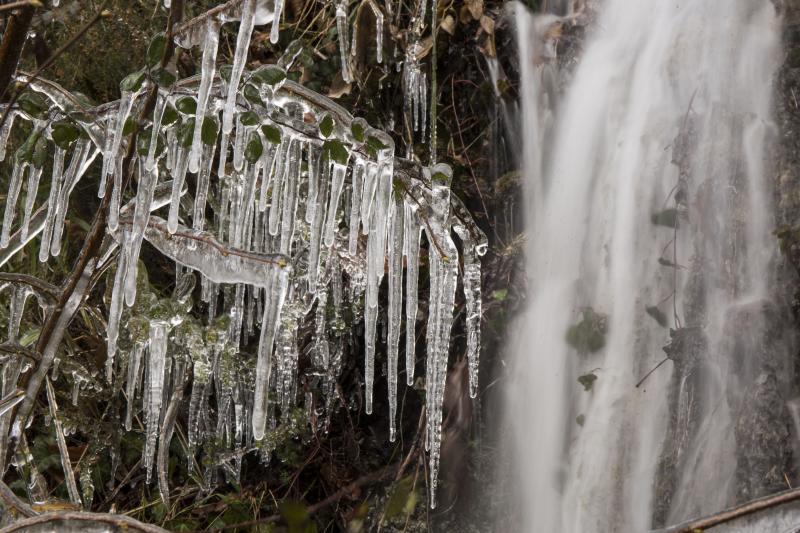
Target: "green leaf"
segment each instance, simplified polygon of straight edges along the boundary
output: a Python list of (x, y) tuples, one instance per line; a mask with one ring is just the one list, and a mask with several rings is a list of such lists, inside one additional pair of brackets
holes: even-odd
[(179, 115), (176, 109), (168, 103), (162, 115), (161, 126), (168, 126), (178, 120)]
[(388, 145), (384, 144), (379, 138), (373, 136), (367, 137), (367, 146), (374, 150), (382, 150), (388, 148)]
[(407, 476), (396, 483), (387, 502), (385, 510), (385, 515), (386, 519), (391, 519), (399, 516), (402, 514), (406, 514), (413, 512), (417, 500), (415, 492), (413, 490), (413, 476)]
[(313, 533), (317, 531), (316, 525), (311, 520), (307, 509), (302, 503), (291, 501), (284, 501), (279, 504), (279, 511), (287, 524), (289, 533)]
[(662, 327), (668, 327), (668, 319), (665, 313), (656, 306), (647, 306), (646, 309), (646, 313), (655, 320)]
[(176, 80), (176, 76), (170, 72), (166, 69), (158, 67), (152, 70), (151, 75), (152, 79), (161, 87), (169, 87), (173, 85)]
[(353, 121), (351, 124), (351, 132), (354, 138), (359, 142), (364, 142), (365, 134), (365, 129), (363, 125), (360, 121)]
[(254, 85), (250, 84), (246, 84), (243, 89), (243, 93), (246, 99), (251, 103), (259, 105), (263, 105), (263, 101), (261, 98), (260, 92)]
[(38, 169), (44, 165), (48, 155), (48, 144), (47, 139), (44, 135), (40, 135), (36, 143), (34, 150), (32, 161), (33, 166)]
[(123, 136), (128, 136), (133, 132), (136, 125), (136, 120), (133, 116), (129, 116), (124, 123), (122, 132)]
[(25, 112), (29, 115), (36, 118), (41, 118), (47, 110), (47, 104), (45, 98), (40, 93), (32, 91), (26, 91), (17, 99), (17, 105)]
[(217, 136), (218, 126), (216, 119), (211, 116), (206, 116), (201, 127), (201, 139), (204, 145), (212, 146), (215, 144)]
[(15, 153), (15, 158), (17, 163), (24, 162), (32, 162), (34, 151), (38, 140), (41, 135), (41, 130), (33, 130), (24, 143), (19, 147)]
[(250, 136), (250, 137), (246, 146), (244, 154), (247, 161), (251, 164), (255, 164), (263, 153), (263, 145), (259, 135), (254, 131)]
[(584, 391), (589, 391), (593, 388), (594, 383), (597, 379), (597, 376), (593, 373), (588, 373), (578, 377), (577, 381), (584, 387)]
[(492, 296), (493, 299), (499, 302), (501, 302), (505, 300), (508, 294), (508, 289), (501, 289), (493, 291)]
[(348, 151), (342, 142), (336, 139), (328, 139), (323, 145), (323, 154), (326, 154), (329, 159), (339, 164), (346, 165), (349, 158), (349, 153)]
[(265, 137), (267, 141), (273, 144), (280, 144), (282, 135), (281, 130), (279, 127), (267, 124), (266, 124), (261, 127), (261, 130)]
[(149, 151), (151, 133), (153, 128), (146, 128), (145, 130), (141, 131), (137, 138), (137, 145), (136, 150), (138, 155), (147, 155)]
[(585, 419), (585, 415), (583, 414), (579, 414), (576, 418), (575, 420), (578, 425), (582, 427), (583, 425), (584, 427)]
[(565, 337), (568, 344), (581, 353), (593, 353), (602, 349), (605, 345), (605, 336), (607, 332), (607, 323), (608, 319), (606, 315), (595, 312), (592, 308), (588, 308), (583, 311), (583, 316), (580, 322), (569, 327)]
[(165, 36), (162, 32), (153, 37), (149, 45), (147, 52), (147, 62), (148, 66), (154, 66), (160, 62), (166, 49), (167, 41)]
[(220, 66), (218, 70), (220, 75), (224, 80), (229, 81), (230, 79), (231, 74), (232, 70), (232, 65), (222, 65), (224, 66)]
[(185, 148), (189, 148), (192, 144), (195, 121), (195, 118), (191, 118), (186, 121), (182, 123), (177, 133), (178, 141), (179, 145)]
[(276, 65), (263, 65), (253, 72), (252, 77), (260, 82), (273, 86), (277, 85), (285, 80), (287, 76), (285, 70)]
[(670, 208), (658, 212), (651, 215), (651, 221), (654, 225), (658, 225), (673, 228), (678, 228), (678, 211), (674, 208)]
[(239, 115), (239, 119), (242, 124), (246, 126), (254, 126), (260, 124), (260, 119), (257, 113), (253, 111), (248, 111)]
[(73, 122), (66, 120), (61, 120), (52, 124), (51, 129), (51, 135), (54, 142), (59, 148), (65, 149), (80, 136), (80, 130)]
[(134, 92), (138, 91), (141, 87), (144, 81), (145, 77), (145, 73), (143, 70), (138, 72), (133, 73), (124, 78), (120, 84), (120, 88), (122, 92)]
[(330, 136), (333, 131), (334, 123), (333, 118), (327, 113), (324, 118), (320, 121), (319, 126), (320, 131), (322, 135), (326, 138)]
[(182, 113), (187, 115), (191, 115), (195, 114), (197, 105), (196, 100), (191, 97), (187, 96), (180, 99), (176, 102), (176, 107), (178, 111)]

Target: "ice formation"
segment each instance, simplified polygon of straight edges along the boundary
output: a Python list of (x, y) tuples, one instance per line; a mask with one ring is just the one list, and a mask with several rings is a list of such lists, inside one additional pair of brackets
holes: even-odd
[[(329, 100), (287, 79), (285, 69), (299, 51), (281, 63), (246, 72), (247, 50), (254, 24), (266, 21), (255, 0), (244, 0), (240, 12), (225, 12), (186, 29), (175, 41), (181, 47), (201, 46), (201, 74), (160, 88), (142, 71), (123, 80), (121, 100), (91, 110), (77, 109), (61, 87), (37, 81), (0, 130), (0, 139), (8, 139), (12, 128), (26, 129), (30, 136), (13, 154), (13, 169), (0, 238), (0, 264), (41, 233), (40, 261), (59, 254), (70, 193), (96, 159), (102, 161), (100, 196), (111, 186), (106, 257), (119, 246), (115, 269), (109, 273), (106, 379), (123, 378), (128, 407), (121, 423), (129, 430), (140, 409), (146, 434), (142, 460), (149, 480), (154, 469), (163, 498), (168, 499), (165, 460), (185, 382), (191, 377), (187, 434), (190, 469), (200, 448), (230, 475), (237, 476), (243, 452), (256, 448), (269, 458), (271, 441), (267, 436), (279, 417), (288, 417), (302, 395), (307, 403), (315, 399), (298, 391), (299, 327), (313, 322), (312, 356), (315, 375), (324, 376), (322, 390), (330, 394), (352, 336), (342, 327), (347, 306), (365, 319), (365, 410), (372, 412), (381, 298), (382, 279), (388, 277), (386, 354), (388, 363), (390, 438), (395, 440), (401, 336), (405, 326), (405, 367), (407, 384), (414, 378), (420, 249), (424, 233), (430, 266), (430, 295), (426, 335), (427, 437), (433, 493), (436, 485), (444, 387), (459, 271), (463, 271), (471, 392), (477, 393), (480, 310), (480, 256), (486, 252), (486, 238), (450, 191), (451, 170), (444, 164), (429, 169), (395, 157), (394, 140)], [(138, 257), (144, 240), (176, 263), (176, 291), (167, 298), (151, 293)], [(216, 68), (216, 55), (221, 24), (240, 19), (233, 66)], [(412, 99), (416, 125), (425, 130), (424, 76), (416, 63), (407, 66), (406, 84), (419, 86)], [(24, 365), (12, 357), (3, 364), (3, 394), (10, 394)], [(119, 179), (128, 156), (136, 177), (134, 195), (129, 199)], [(51, 180), (48, 207), (34, 211), (39, 179)], [(8, 342), (16, 342), (16, 324), (26, 300), (11, 291), (16, 305)], [(89, 287), (84, 279), (68, 306), (73, 314)], [(349, 78), (347, 38), (340, 39), (344, 79)], [(340, 32), (346, 37), (346, 4), (336, 5)], [(26, 176), (27, 196), (21, 218), (15, 210)], [(199, 295), (208, 314), (199, 319), (193, 296)], [(91, 380), (75, 370), (76, 393)], [(276, 35), (281, 7), (279, 0), (274, 7), (273, 30)], [(378, 60), (382, 50), (382, 14), (378, 19)], [(135, 121), (140, 121), (137, 146), (130, 146)], [(203, 479), (214, 482), (216, 466), (208, 466)], [(47, 157), (52, 157), (52, 174), (42, 176)], [(155, 104), (144, 114), (148, 94), (155, 94)], [(32, 398), (24, 397), (22, 413), (30, 413)], [(56, 346), (47, 346), (46, 358), (56, 359)], [(0, 431), (11, 423), (0, 413)], [(216, 176), (211, 171), (215, 156), (220, 161)], [(57, 418), (54, 396), (50, 401), (53, 419)], [(461, 242), (463, 265), (453, 235)], [(80, 499), (73, 485), (69, 496)], [(245, 352), (257, 343), (253, 357)]]

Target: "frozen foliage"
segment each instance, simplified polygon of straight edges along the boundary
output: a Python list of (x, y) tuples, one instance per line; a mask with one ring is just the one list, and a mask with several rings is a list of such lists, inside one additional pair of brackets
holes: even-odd
[[(41, 233), (40, 261), (59, 254), (70, 193), (95, 160), (102, 161), (99, 197), (110, 191), (106, 259), (119, 246), (116, 266), (108, 273), (107, 379), (123, 389), (129, 405), (121, 423), (129, 430), (139, 411), (146, 431), (142, 461), (149, 480), (155, 471), (162, 497), (167, 501), (166, 458), (179, 407), (188, 403), (189, 468), (198, 468), (194, 456), (201, 451), (213, 459), (205, 462), (204, 483), (213, 484), (219, 467), (236, 479), (244, 452), (256, 448), (268, 459), (275, 442), (269, 435), (277, 419), (290, 417), (298, 402), (299, 327), (312, 324), (312, 376), (322, 376), (322, 391), (332, 396), (343, 355), (354, 342), (344, 316), (365, 316), (365, 410), (371, 413), (379, 337), (378, 319), (386, 312), (390, 439), (395, 440), (401, 338), (405, 339), (405, 368), (407, 384), (414, 376), (421, 243), (426, 243), (430, 267), (430, 302), (426, 327), (427, 447), (433, 486), (437, 478), (444, 388), (459, 271), (465, 293), (471, 392), (477, 393), (480, 309), (480, 256), (486, 252), (486, 240), (460, 202), (450, 194), (451, 169), (441, 164), (429, 169), (395, 157), (394, 140), (327, 99), (287, 79), (285, 69), (300, 51), (292, 48), (281, 62), (248, 72), (244, 68), (253, 25), (271, 21), (275, 39), (282, 3), (276, 0), (273, 18), (256, 0), (245, 0), (238, 12), (223, 12), (185, 30), (175, 41), (181, 47), (201, 46), (201, 74), (161, 88), (141, 72), (125, 78), (120, 101), (78, 112), (59, 86), (34, 82), (26, 105), (11, 113), (0, 134), (6, 140), (12, 128), (25, 128), (31, 134), (15, 152), (0, 241), (1, 262)], [(139, 255), (144, 240), (177, 265), (175, 294), (163, 298), (151, 292)], [(404, 77), (417, 129), (425, 130), (425, 78), (411, 50)], [(216, 67), (220, 27), (229, 20), (240, 20), (233, 65)], [(349, 79), (346, 2), (336, 5), (344, 79)], [(3, 395), (10, 394), (24, 366), (13, 357), (3, 364)], [(16, 342), (18, 320), (27, 299), (15, 293), (9, 342)], [(39, 179), (51, 180), (47, 207), (34, 211)], [(120, 182), (126, 164), (137, 178), (130, 199)], [(73, 314), (86, 294), (88, 280), (81, 279), (80, 290), (67, 304)], [(54, 396), (48, 396), (61, 447), (63, 439)], [(73, 371), (76, 393), (95, 380)], [(16, 211), (23, 183), (28, 178), (22, 217)], [(383, 19), (378, 9), (378, 56), (381, 61)], [(81, 499), (72, 479), (69, 494), (77, 504)], [(382, 278), (388, 277), (388, 296), (381, 300)], [(184, 383), (193, 382), (186, 403), (182, 404)], [(56, 358), (56, 346), (48, 346), (44, 357)], [(146, 108), (148, 95), (155, 95), (154, 105)], [(29, 414), (33, 399), (23, 401)], [(1, 430), (10, 423), (0, 416)]]

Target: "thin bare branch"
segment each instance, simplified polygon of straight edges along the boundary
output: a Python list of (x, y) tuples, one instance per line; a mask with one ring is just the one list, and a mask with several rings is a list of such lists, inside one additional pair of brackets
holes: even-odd
[(23, 532), (35, 527), (47, 524), (53, 526), (58, 525), (62, 527), (71, 526), (81, 526), (85, 527), (90, 525), (112, 527), (122, 531), (136, 531), (146, 533), (168, 533), (168, 531), (157, 526), (146, 524), (127, 516), (114, 514), (67, 511), (65, 512), (52, 512), (35, 516), (18, 521), (0, 530), (1, 533)]

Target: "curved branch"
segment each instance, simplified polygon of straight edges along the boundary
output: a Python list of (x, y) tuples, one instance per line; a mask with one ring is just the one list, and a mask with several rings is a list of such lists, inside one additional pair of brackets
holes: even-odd
[(2, 500), (6, 506), (12, 508), (21, 515), (27, 518), (35, 517), (39, 514), (27, 503), (21, 499), (8, 487), (6, 483), (0, 480), (0, 500)]
[(650, 533), (692, 533), (705, 530), (762, 511), (777, 507), (784, 504), (800, 500), (800, 488), (796, 488), (747, 502), (741, 505), (704, 518), (696, 519), (660, 530), (656, 530)]
[[(67, 511), (68, 512), (54, 512), (33, 516), (14, 523), (0, 530), (0, 533), (24, 532), (29, 528), (45, 524), (54, 525), (61, 525), (65, 530), (69, 526), (85, 527), (90, 525), (114, 527), (124, 531), (137, 531), (145, 533), (170, 533), (166, 530), (154, 525), (146, 524), (127, 516), (123, 515)], [(4, 497), (0, 490), (0, 497)]]

